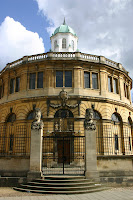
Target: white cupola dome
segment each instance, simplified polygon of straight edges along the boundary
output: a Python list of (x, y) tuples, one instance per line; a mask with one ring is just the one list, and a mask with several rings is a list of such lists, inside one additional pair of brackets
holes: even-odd
[(62, 25), (55, 29), (55, 30), (50, 39), (51, 39), (51, 50), (54, 52), (73, 52), (77, 51), (77, 48), (78, 38), (76, 34), (72, 28), (67, 25), (66, 26), (65, 20), (64, 18), (64, 21)]

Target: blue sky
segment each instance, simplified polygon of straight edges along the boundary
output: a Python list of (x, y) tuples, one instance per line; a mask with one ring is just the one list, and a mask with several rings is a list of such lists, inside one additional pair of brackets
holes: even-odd
[(19, 21), (27, 30), (38, 33), (40, 37), (42, 37), (45, 44), (45, 48), (47, 52), (48, 51), (50, 47), (50, 40), (49, 35), (46, 30), (46, 29), (49, 25), (47, 20), (45, 16), (38, 10), (38, 5), (36, 1), (32, 0), (1, 0), (0, 5), (0, 24), (3, 22), (7, 15), (8, 16), (12, 18), (16, 21)]
[(0, 69), (4, 68), (6, 64), (27, 55), (37, 54), (49, 51), (50, 47), (50, 36), (57, 27), (62, 24), (64, 17), (66, 18), (66, 23), (71, 27), (72, 27), (78, 36), (79, 40), (78, 45), (78, 49), (82, 52), (90, 54), (101, 55), (120, 63), (130, 72), (130, 76), (133, 78), (133, 14), (133, 0), (1, 0), (0, 3)]

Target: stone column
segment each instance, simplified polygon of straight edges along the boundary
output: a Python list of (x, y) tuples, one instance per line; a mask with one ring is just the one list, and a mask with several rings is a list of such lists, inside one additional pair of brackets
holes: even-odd
[(43, 128), (43, 122), (39, 119), (41, 118), (41, 114), (40, 109), (36, 108), (35, 111), (35, 119), (32, 123), (31, 128), (31, 140), (30, 157), (30, 170), (27, 175), (28, 182), (29, 181), (30, 181), (37, 178), (41, 178), (42, 174), (42, 144)]
[(86, 147), (86, 159), (85, 161), (86, 165), (85, 176), (88, 180), (88, 178), (93, 178), (94, 180), (96, 179), (97, 181), (99, 177), (97, 169), (97, 163), (96, 146), (96, 126), (94, 121), (93, 120), (93, 110), (91, 109), (87, 109), (86, 112), (86, 116), (84, 124), (85, 130)]

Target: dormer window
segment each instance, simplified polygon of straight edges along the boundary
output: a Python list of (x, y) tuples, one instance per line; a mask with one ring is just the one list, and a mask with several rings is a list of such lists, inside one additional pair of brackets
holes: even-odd
[(66, 48), (66, 39), (64, 37), (62, 40), (62, 47), (63, 49)]

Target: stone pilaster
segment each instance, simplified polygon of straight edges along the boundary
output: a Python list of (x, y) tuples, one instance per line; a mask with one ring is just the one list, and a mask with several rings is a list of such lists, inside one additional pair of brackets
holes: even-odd
[(99, 177), (98, 174), (97, 167), (97, 163), (96, 148), (96, 130), (85, 130), (86, 146), (86, 169), (85, 174), (86, 178), (92, 178), (94, 179)]
[(87, 179), (91, 178), (95, 180), (99, 180), (99, 177), (97, 169), (97, 163), (96, 146), (96, 125), (94, 121), (93, 120), (93, 109), (86, 109), (86, 114), (84, 124), (85, 131), (86, 151), (86, 158), (85, 162), (86, 164), (85, 175)]
[(42, 143), (43, 129), (31, 129), (31, 141), (30, 158), (30, 171), (29, 171), (27, 176), (28, 180), (32, 180), (36, 178), (41, 178), (42, 172), (42, 168), (41, 170), (42, 166)]

